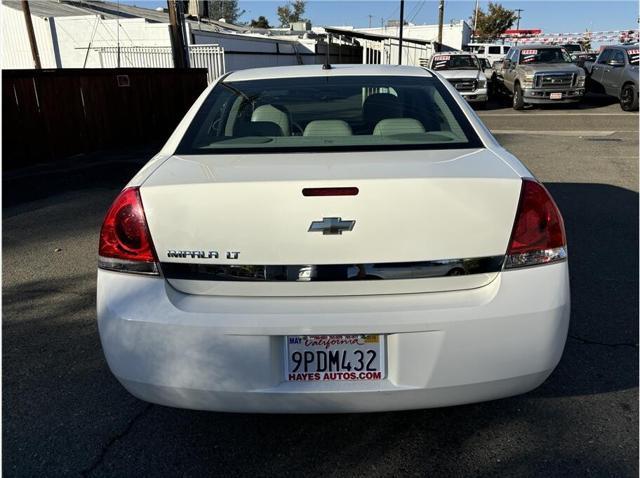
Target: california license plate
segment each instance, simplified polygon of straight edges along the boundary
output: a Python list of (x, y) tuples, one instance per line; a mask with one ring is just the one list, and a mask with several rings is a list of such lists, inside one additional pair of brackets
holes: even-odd
[(309, 335), (305, 336), (285, 336), (286, 348), (285, 377), (287, 381), (351, 381), (380, 380), (384, 378), (384, 336), (378, 335)]
[(550, 93), (550, 99), (553, 100), (557, 100), (562, 99), (562, 93), (560, 92), (553, 92), (555, 93)]

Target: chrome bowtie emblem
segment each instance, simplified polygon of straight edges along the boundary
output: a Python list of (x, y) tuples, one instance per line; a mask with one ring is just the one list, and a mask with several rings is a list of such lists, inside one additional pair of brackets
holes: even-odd
[(356, 220), (345, 220), (343, 221), (341, 217), (332, 217), (328, 218), (325, 218), (321, 221), (313, 221), (309, 227), (308, 232), (321, 232), (325, 235), (341, 235), (343, 231), (351, 231), (355, 224)]

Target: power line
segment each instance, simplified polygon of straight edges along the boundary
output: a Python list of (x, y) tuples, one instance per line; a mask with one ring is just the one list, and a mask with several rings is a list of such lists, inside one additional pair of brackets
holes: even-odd
[(418, 4), (418, 6), (417, 10), (414, 14), (409, 21), (410, 23), (413, 22), (413, 21), (420, 12), (423, 7), (426, 3), (426, 0), (422, 0), (422, 2)]

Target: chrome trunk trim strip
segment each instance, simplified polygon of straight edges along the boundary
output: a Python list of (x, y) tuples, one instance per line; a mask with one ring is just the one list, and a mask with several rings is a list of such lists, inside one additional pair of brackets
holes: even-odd
[(433, 278), (498, 272), (502, 270), (505, 255), (476, 258), (394, 263), (344, 264), (318, 265), (219, 265), (206, 264), (164, 262), (159, 265), (163, 275), (168, 279), (217, 281), (256, 281), (267, 282), (298, 281), (302, 282), (321, 281), (386, 280)]

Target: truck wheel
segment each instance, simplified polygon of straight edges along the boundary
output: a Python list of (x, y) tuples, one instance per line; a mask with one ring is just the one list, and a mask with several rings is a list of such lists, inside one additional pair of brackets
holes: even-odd
[(620, 103), (622, 110), (627, 111), (634, 111), (638, 110), (639, 102), (637, 93), (633, 84), (627, 84), (623, 86), (620, 97)]
[(522, 90), (520, 87), (519, 83), (514, 84), (513, 103), (513, 109), (516, 110), (521, 110), (523, 109), (525, 105)]

